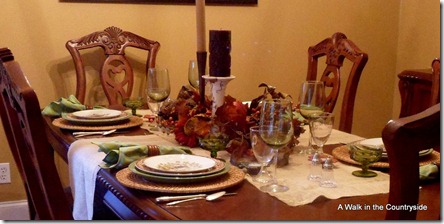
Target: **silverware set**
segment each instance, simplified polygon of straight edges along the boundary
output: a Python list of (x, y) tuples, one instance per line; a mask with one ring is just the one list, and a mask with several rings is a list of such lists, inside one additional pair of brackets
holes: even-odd
[(212, 201), (217, 199), (223, 196), (230, 196), (238, 194), (236, 192), (230, 193), (228, 193), (224, 191), (220, 191), (212, 194), (196, 194), (192, 195), (172, 196), (164, 196), (158, 197), (155, 199), (157, 203), (162, 202), (170, 202), (165, 204), (168, 205), (175, 205), (184, 202), (202, 199), (204, 199), (208, 201)]
[[(84, 131), (74, 132), (72, 133), (75, 138), (78, 138), (86, 136), (97, 135), (106, 136), (112, 134), (120, 133), (124, 133), (128, 131), (117, 131), (117, 129), (111, 129), (113, 130), (101, 131)], [(155, 134), (147, 130), (145, 130), (144, 135), (148, 135)]]
[(118, 129), (114, 129), (110, 130), (104, 131), (82, 132), (73, 132), (74, 137), (79, 138), (77, 137), (81, 137), (93, 135), (100, 135), (105, 136), (116, 132), (117, 130)]

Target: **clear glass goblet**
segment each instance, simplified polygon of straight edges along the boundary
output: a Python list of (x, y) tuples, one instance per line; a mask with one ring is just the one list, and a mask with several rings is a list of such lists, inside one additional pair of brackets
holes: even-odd
[(191, 86), (195, 88), (195, 89), (199, 89), (199, 80), (198, 65), (196, 60), (191, 60), (189, 61), (188, 70), (188, 80)]
[[(302, 116), (310, 122), (310, 120), (315, 118), (324, 112), (325, 102), (325, 92), (324, 83), (321, 81), (304, 81), (301, 86), (300, 90), (299, 99), (299, 111)], [(317, 150), (312, 149), (312, 142), (311, 131), (309, 134), (309, 138), (308, 149), (304, 151), (307, 154), (314, 154)]]
[(323, 147), (330, 135), (333, 128), (334, 120), (334, 114), (326, 112), (325, 112), (315, 118), (311, 119), (309, 123), (309, 127), (312, 138), (312, 142), (318, 147), (319, 153), (323, 153)]
[(156, 116), (156, 128), (153, 129), (158, 131), (159, 123), (159, 111), (162, 104), (169, 96), (170, 92), (170, 83), (168, 70), (165, 68), (149, 68), (148, 70), (147, 83), (147, 87), (146, 91), (147, 95), (147, 102), (149, 107)]
[(273, 99), (271, 100), (264, 100), (261, 106), (260, 127), (259, 131), (262, 139), (267, 145), (273, 149), (273, 163), (274, 165), (273, 180), (270, 184), (260, 187), (261, 190), (268, 192), (283, 192), (289, 190), (288, 186), (277, 183), (276, 173), (279, 150), (288, 144), (293, 137), (294, 133), (292, 111), (292, 104), (290, 100), (284, 99)]
[(250, 128), (250, 139), (253, 152), (256, 159), (259, 163), (261, 165), (260, 170), (257, 175), (253, 178), (253, 181), (263, 183), (268, 183), (272, 181), (272, 176), (270, 172), (266, 169), (268, 165), (273, 158), (274, 154), (273, 153), (273, 148), (270, 147), (261, 139), (259, 129), (261, 128), (258, 126), (253, 126), (251, 127)]

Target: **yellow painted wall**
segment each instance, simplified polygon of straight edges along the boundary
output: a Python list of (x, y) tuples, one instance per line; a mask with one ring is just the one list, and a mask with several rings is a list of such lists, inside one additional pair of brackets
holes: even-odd
[[(307, 48), (338, 31), (343, 32), (363, 50), (369, 54), (369, 59), (361, 78), (355, 110), (353, 133), (366, 137), (378, 137), (384, 125), (392, 116), (397, 114), (397, 73), (404, 69), (429, 66), (433, 57), (439, 56), (440, 43), (439, 34), (439, 1), (400, 0), (396, 1), (376, 0), (258, 0), (259, 5), (250, 7), (206, 6), (206, 29), (226, 29), (232, 31), (232, 72), (237, 78), (229, 84), (227, 92), (241, 100), (249, 100), (260, 94), (262, 90), (256, 87), (261, 81), (275, 86), (281, 91), (297, 97), (300, 82), (305, 79), (307, 67)], [(114, 25), (121, 28), (158, 41), (162, 44), (156, 63), (161, 67), (168, 67), (171, 73), (172, 97), (176, 96), (180, 86), (187, 84), (187, 70), (188, 60), (194, 58), (196, 49), (195, 8), (190, 5), (112, 4), (76, 3), (62, 3), (55, 0), (3, 0), (1, 4), (2, 11), (0, 47), (7, 47), (11, 49), (27, 75), (31, 84), (37, 92), (42, 107), (61, 96), (66, 96), (74, 92), (73, 80), (74, 70), (70, 55), (64, 46), (67, 40)], [(21, 186), (17, 172), (13, 176), (13, 184), (0, 186), (0, 201), (7, 201), (25, 198), (23, 191), (19, 192), (17, 186)], [(3, 146), (0, 150), (0, 162), (13, 162), (4, 134), (0, 130), (0, 139)], [(141, 61), (145, 60), (134, 52), (132, 56)]]
[[(440, 6), (438, 1), (430, 1), (402, 0), (400, 6), (399, 37), (397, 53), (396, 74), (398, 74), (402, 71), (408, 69), (415, 69), (430, 68), (433, 58), (440, 58), (440, 28), (441, 24), (439, 23), (438, 16), (440, 12)], [(394, 92), (393, 116), (398, 118), (400, 110), (400, 97), (399, 90), (396, 82)]]

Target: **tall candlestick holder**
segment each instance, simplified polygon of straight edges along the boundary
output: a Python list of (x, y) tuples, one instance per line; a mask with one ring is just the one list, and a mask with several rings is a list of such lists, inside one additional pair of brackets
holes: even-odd
[(210, 83), (211, 87), (212, 95), (212, 117), (214, 117), (216, 112), (217, 108), (223, 105), (224, 104), (225, 92), (226, 88), (228, 84), (231, 80), (235, 79), (235, 76), (231, 75), (227, 77), (221, 77), (205, 75), (203, 77), (206, 81)]
[(206, 76), (201, 77), (211, 85), (212, 99), (212, 116), (211, 118), (212, 126), (209, 134), (203, 138), (198, 140), (201, 147), (211, 152), (211, 158), (217, 158), (217, 152), (225, 149), (227, 144), (229, 140), (228, 136), (222, 132), (219, 126), (215, 122), (214, 124), (215, 114), (217, 109), (224, 104), (225, 96), (225, 91), (228, 83), (235, 78), (235, 76), (221, 77), (205, 75)]
[(205, 51), (198, 51), (197, 53), (196, 51), (198, 67), (199, 81), (199, 87), (200, 103), (203, 105), (205, 102), (205, 82), (203, 78), (203, 77), (205, 74), (206, 70), (207, 52)]
[(203, 138), (199, 139), (199, 143), (201, 147), (211, 152), (211, 158), (217, 158), (217, 152), (225, 149), (229, 139), (228, 135), (226, 135), (220, 126), (215, 121), (217, 109), (223, 105), (225, 100), (225, 91), (229, 81), (233, 80), (236, 77), (230, 75), (231, 58), (230, 54), (231, 46), (231, 31), (226, 31), (218, 30), (220, 31), (210, 30), (210, 55), (209, 59), (210, 69), (209, 75), (200, 76), (206, 81), (204, 83), (208, 83), (211, 85), (212, 99), (212, 105), (211, 128), (209, 133)]

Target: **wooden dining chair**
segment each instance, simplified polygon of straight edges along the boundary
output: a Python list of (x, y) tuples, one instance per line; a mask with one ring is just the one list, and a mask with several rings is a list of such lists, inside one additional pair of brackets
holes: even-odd
[(423, 69), (409, 69), (405, 70), (398, 74), (399, 80), (398, 86), (399, 88), (401, 103), (400, 113), (399, 117), (403, 117), (415, 114), (424, 110), (440, 102), (440, 58), (436, 58), (432, 60), (431, 67)]
[[(21, 163), (20, 157), (18, 153), (17, 148), (14, 137), (10, 122), (8, 117), (7, 110), (4, 106), (4, 102), (3, 97), (0, 97), (0, 115), (4, 131), (14, 159), (16, 165), (23, 182), (25, 191), (27, 196), (28, 204), (29, 217), (34, 220), (35, 216), (35, 210), (33, 206), (32, 199), (30, 196), (28, 188), (28, 184), (26, 181), (26, 177), (22, 168)], [(11, 51), (7, 48), (0, 48), (0, 61), (1, 63), (9, 61), (14, 60), (14, 56), (13, 56)], [(0, 70), (2, 73), (5, 70)]]
[(50, 220), (68, 220), (72, 219), (72, 197), (67, 197), (59, 177), (54, 160), (54, 151), (47, 140), (44, 123), (38, 99), (35, 93), (12, 54), (8, 49), (4, 48), (0, 50), (0, 67), (1, 117), (11, 151), (16, 162), (20, 173), (24, 182), (30, 206), (31, 219)]
[[(368, 59), (368, 55), (362, 51), (350, 40), (343, 33), (337, 32), (332, 35), (332, 37), (327, 38), (315, 45), (308, 48), (308, 67), (307, 80), (320, 80), (324, 82), (327, 94), (325, 108), (325, 112), (333, 112), (334, 109), (339, 96), (341, 84), (341, 73), (345, 73), (343, 66), (344, 59), (346, 59), (352, 63), (351, 69), (348, 73), (348, 78), (343, 95), (341, 112), (338, 129), (345, 132), (351, 133), (355, 100), (359, 79)], [(318, 67), (322, 66), (317, 64), (320, 58), (325, 58), (325, 68), (318, 78)]]
[[(133, 67), (125, 55), (125, 51), (127, 47), (131, 47), (147, 51), (146, 72), (151, 68), (155, 67), (156, 57), (161, 44), (156, 41), (147, 39), (128, 31), (124, 31), (117, 27), (112, 26), (100, 31), (94, 32), (79, 38), (66, 41), (66, 46), (72, 57), (75, 66), (76, 74), (76, 97), (81, 103), (85, 103), (85, 99), (87, 91), (87, 86), (85, 70), (85, 63), (86, 57), (82, 57), (81, 51), (88, 49), (102, 48), (105, 56), (105, 58), (101, 64), (100, 79), (101, 85), (108, 101), (109, 105), (122, 105), (122, 101), (130, 97), (133, 89), (134, 81)], [(99, 60), (96, 56), (93, 60)]]
[(435, 58), (432, 62), (432, 78), (431, 97), (431, 101), (430, 105), (432, 105), (436, 104), (440, 102), (440, 58)]
[[(393, 205), (417, 205), (419, 198), (419, 151), (435, 147), (440, 145), (440, 104), (436, 104), (422, 112), (409, 116), (388, 121), (382, 132), (382, 136), (383, 142), (387, 151), (390, 167), (389, 171), (390, 177), (390, 184), (388, 204)], [(399, 220), (416, 219), (417, 210), (410, 211), (403, 208), (399, 210), (388, 210), (386, 214), (386, 219)], [(439, 200), (439, 194), (436, 199)]]

